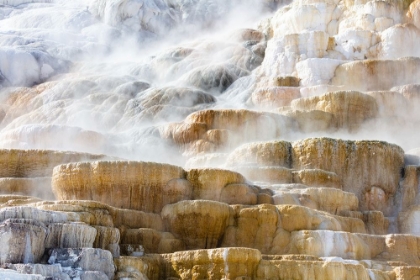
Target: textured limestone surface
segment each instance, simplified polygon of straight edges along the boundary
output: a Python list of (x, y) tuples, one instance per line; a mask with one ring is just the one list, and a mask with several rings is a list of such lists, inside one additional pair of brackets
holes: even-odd
[[(182, 187), (175, 184), (169, 184), (169, 181), (176, 179), (182, 179), (185, 177), (183, 169), (175, 166), (144, 162), (120, 162), (95, 162), (77, 163), (57, 166), (54, 170), (53, 175), (53, 190), (57, 198), (62, 200), (75, 199), (100, 201), (119, 208), (125, 208), (150, 212), (159, 212), (163, 206), (162, 204), (164, 189), (169, 193), (173, 192)], [(173, 185), (173, 190), (169, 188)]]
[(0, 0), (0, 279), (56, 280), (192, 280), (210, 279), (215, 280), (337, 280), (346, 279), (387, 280), (420, 280), (420, 0), (110, 0)]

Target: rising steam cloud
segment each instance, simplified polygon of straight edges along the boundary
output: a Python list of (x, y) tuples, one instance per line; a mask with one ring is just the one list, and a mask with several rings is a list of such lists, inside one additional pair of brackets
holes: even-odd
[[(420, 273), (418, 253), (420, 205), (420, 149), (418, 128), (420, 119), (420, 1), (303, 0), (0, 0), (0, 194), (1, 242), (0, 250), (1, 276), (5, 267), (28, 273), (37, 269), (47, 273), (76, 277), (121, 279), (150, 277), (173, 278), (251, 279), (306, 278), (379, 279), (404, 279)], [(37, 267), (29, 265), (48, 260), (49, 265)], [(93, 268), (78, 268), (81, 263), (93, 264)], [(165, 255), (142, 258), (145, 253)]]
[[(358, 9), (323, 4), (297, 5), (275, 1), (199, 1), (154, 0), (28, 1), (5, 1), (1, 1), (0, 74), (2, 118), (0, 136), (0, 148), (69, 150), (105, 154), (120, 158), (168, 162), (183, 165), (191, 156), (201, 152), (226, 153), (245, 141), (275, 139), (294, 140), (310, 136), (329, 136), (353, 139), (381, 139), (396, 143), (407, 149), (417, 148), (417, 137), (413, 137), (413, 124), (420, 118), (414, 109), (419, 100), (402, 85), (415, 83), (419, 76), (417, 58), (397, 62), (400, 57), (418, 57), (419, 31), (415, 25), (405, 24), (414, 19), (415, 9), (407, 17), (396, 4), (371, 2)], [(195, 142), (204, 138), (192, 135), (227, 128), (231, 120), (215, 115), (211, 117), (228, 123), (207, 123), (208, 131), (197, 131), (198, 124), (184, 119), (195, 112), (210, 109), (244, 109), (260, 111), (260, 120), (256, 123), (248, 120), (238, 123), (224, 149), (204, 147), (213, 141)], [(352, 118), (341, 111), (350, 109), (352, 101), (347, 105), (335, 97), (322, 97), (326, 92), (348, 90), (366, 92), (379, 108), (366, 118), (362, 116), (360, 126), (336, 129), (329, 118)], [(258, 137), (242, 140), (240, 130), (243, 125), (254, 132), (258, 131)], [(379, 94), (378, 90), (393, 91), (394, 102)], [(383, 81), (366, 81), (369, 69), (373, 69), (372, 78), (383, 77)], [(366, 62), (366, 59), (395, 59), (387, 63)], [(292, 101), (298, 98), (308, 98), (304, 106)], [(318, 110), (317, 114), (300, 112), (307, 109)], [(395, 43), (405, 41), (396, 53)], [(302, 124), (304, 118), (313, 120), (310, 124)], [(282, 129), (281, 133), (273, 130), (273, 126)], [(389, 84), (388, 75), (394, 75)]]

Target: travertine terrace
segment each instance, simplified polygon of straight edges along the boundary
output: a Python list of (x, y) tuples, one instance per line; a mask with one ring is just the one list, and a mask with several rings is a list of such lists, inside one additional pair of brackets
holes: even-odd
[(149, 280), (199, 279), (296, 280), (344, 279), (401, 280), (420, 279), (420, 8), (420, 0), (94, 0), (0, 0), (0, 279)]

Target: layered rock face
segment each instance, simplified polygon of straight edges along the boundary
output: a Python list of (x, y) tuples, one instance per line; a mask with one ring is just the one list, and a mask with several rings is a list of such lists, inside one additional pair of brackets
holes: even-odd
[(420, 122), (420, 0), (388, 1), (315, 0), (305, 1), (247, 0), (184, 1), (176, 0), (92, 0), (88, 1), (0, 0), (0, 279), (140, 279), (144, 280), (177, 279), (385, 279), (393, 280), (418, 279), (420, 274), (420, 160), (418, 126)]

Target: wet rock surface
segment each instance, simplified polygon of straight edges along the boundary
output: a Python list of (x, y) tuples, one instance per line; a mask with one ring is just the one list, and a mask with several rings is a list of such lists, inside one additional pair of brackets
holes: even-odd
[(313, 0), (309, 1), (241, 0), (190, 1), (168, 0), (80, 1), (0, 0), (0, 279), (64, 280), (151, 279), (380, 279), (393, 280), (418, 279), (420, 274), (420, 157), (418, 127), (420, 123), (420, 0), (389, 1)]

